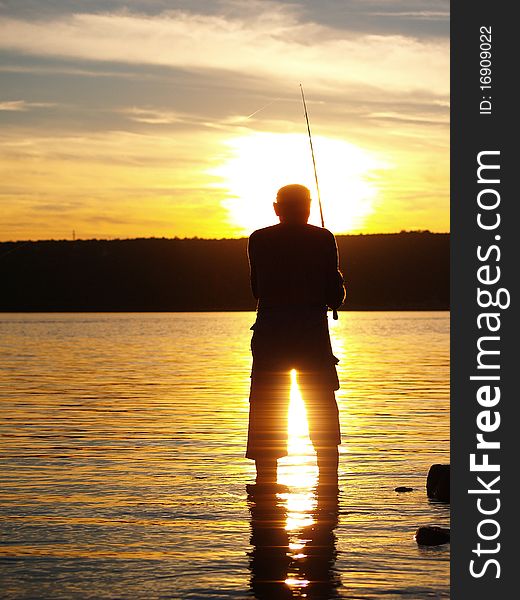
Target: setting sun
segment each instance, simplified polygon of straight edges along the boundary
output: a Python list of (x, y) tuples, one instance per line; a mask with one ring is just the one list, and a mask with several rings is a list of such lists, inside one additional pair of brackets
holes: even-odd
[[(212, 170), (212, 174), (224, 179), (223, 184), (229, 191), (229, 197), (223, 203), (230, 213), (230, 219), (246, 233), (273, 223), (273, 213), (270, 200), (274, 200), (277, 189), (288, 183), (302, 183), (308, 187), (314, 200), (312, 205), (310, 223), (320, 225), (319, 210), (308, 138), (302, 134), (289, 134), (256, 132), (244, 137), (233, 139), (227, 143), (231, 151), (230, 157), (223, 165)], [(362, 229), (365, 218), (373, 211), (378, 192), (377, 181), (379, 171), (388, 168), (387, 164), (372, 154), (353, 144), (341, 140), (317, 136), (313, 140), (315, 151), (326, 227), (336, 233), (345, 233)]]

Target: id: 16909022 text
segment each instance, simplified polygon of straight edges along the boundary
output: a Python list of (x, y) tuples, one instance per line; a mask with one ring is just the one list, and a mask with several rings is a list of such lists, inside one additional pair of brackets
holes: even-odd
[(479, 108), (480, 115), (490, 115), (492, 110), (492, 98), (491, 94), (492, 80), (492, 26), (480, 26), (480, 88), (482, 93)]

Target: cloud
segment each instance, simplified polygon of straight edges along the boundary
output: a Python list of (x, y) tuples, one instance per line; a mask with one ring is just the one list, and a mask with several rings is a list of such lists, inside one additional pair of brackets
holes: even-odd
[(46, 108), (55, 106), (55, 103), (49, 103), (27, 102), (23, 100), (14, 100), (10, 101), (6, 101), (0, 102), (0, 111), (13, 112), (24, 112), (32, 109), (33, 108)]
[(77, 67), (71, 67), (60, 65), (32, 65), (11, 64), (7, 65), (0, 65), (0, 73), (16, 73), (45, 76), (48, 75), (56, 75), (90, 77), (124, 78), (154, 79), (153, 75), (148, 73), (129, 71), (120, 71), (95, 68), (90, 69)]
[(130, 107), (132, 108), (121, 109), (121, 112), (126, 115), (132, 120), (136, 122), (155, 125), (172, 124), (184, 122), (186, 121), (186, 116), (176, 112), (160, 110), (149, 108)]
[(371, 13), (376, 16), (399, 18), (422, 19), (426, 20), (430, 19), (439, 20), (448, 20), (450, 16), (449, 11), (427, 11), (424, 10), (420, 11), (414, 11), (392, 12), (375, 12)]
[(124, 13), (100, 14), (78, 14), (46, 21), (27, 21), (9, 18), (0, 19), (0, 48), (29, 54), (90, 60), (165, 66), (197, 71), (212, 70), (227, 71), (276, 81), (277, 86), (292, 86), (301, 80), (323, 89), (340, 89), (351, 84), (364, 85), (403, 92), (421, 89), (434, 91), (438, 95), (447, 95), (449, 90), (448, 43), (445, 39), (421, 39), (400, 35), (376, 35), (345, 31), (303, 20), (299, 13), (269, 2), (263, 12), (257, 13), (255, 18), (195, 14), (178, 10), (150, 17), (145, 15)]
[(385, 121), (394, 121), (404, 123), (438, 125), (448, 125), (449, 121), (449, 116), (443, 113), (439, 115), (425, 114), (420, 114), (412, 115), (401, 112), (375, 112), (368, 115), (369, 118)]
[(5, 101), (0, 103), (0, 111), (23, 111), (27, 110), (26, 104), (22, 99), (17, 101)]

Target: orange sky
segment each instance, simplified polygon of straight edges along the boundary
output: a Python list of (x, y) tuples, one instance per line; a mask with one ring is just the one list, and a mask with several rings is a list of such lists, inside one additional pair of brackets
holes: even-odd
[(226, 237), (246, 235), (256, 228), (274, 222), (270, 204), (279, 186), (294, 182), (307, 183), (316, 198), (310, 152), (298, 83), (304, 82), (313, 133), (326, 224), (333, 232), (392, 232), (407, 229), (449, 230), (449, 68), (448, 3), (441, 0), (384, 3), (348, 1), (339, 6), (330, 0), (320, 3), (320, 11), (313, 2), (168, 2), (168, 11), (160, 0), (125, 2), (102, 0), (91, 3), (57, 1), (37, 15), (30, 2), (0, 3), (0, 177), (0, 240), (63, 238), (93, 238), (172, 236)]

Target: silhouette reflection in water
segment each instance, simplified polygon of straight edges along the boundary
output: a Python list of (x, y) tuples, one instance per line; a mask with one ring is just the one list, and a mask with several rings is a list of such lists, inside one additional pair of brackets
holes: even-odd
[(293, 598), (324, 599), (339, 598), (338, 589), (341, 583), (339, 575), (334, 568), (337, 553), (335, 530), (338, 524), (338, 489), (331, 486), (319, 486), (314, 490), (278, 491), (268, 486), (250, 485), (248, 489), (248, 502), (251, 515), (251, 544), (253, 548), (250, 553), (251, 587), (254, 597), (260, 600), (272, 600)]

